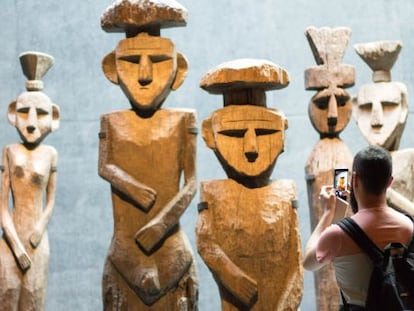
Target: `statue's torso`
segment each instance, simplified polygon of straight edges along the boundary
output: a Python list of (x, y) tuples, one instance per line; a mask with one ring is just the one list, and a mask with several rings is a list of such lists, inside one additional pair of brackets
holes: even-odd
[(297, 212), (294, 207), (296, 203), (296, 192), (294, 183), (289, 180), (278, 180), (265, 187), (249, 189), (230, 179), (201, 182), (201, 201), (207, 203), (212, 225), (213, 239), (230, 259), (258, 283), (259, 299), (253, 310), (275, 310), (274, 306), (279, 305), (286, 310), (291, 310), (290, 306), (300, 303), (288, 301), (280, 302), (281, 297), (287, 288), (300, 293), (302, 284), (300, 261), (300, 241), (297, 219)]

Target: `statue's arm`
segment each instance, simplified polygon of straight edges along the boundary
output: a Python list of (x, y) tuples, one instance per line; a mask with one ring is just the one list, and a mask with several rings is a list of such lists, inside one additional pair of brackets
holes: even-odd
[(286, 276), (285, 286), (285, 290), (282, 291), (282, 295), (279, 301), (283, 301), (290, 302), (294, 301), (292, 296), (289, 300), (289, 295), (296, 295), (298, 305), (300, 302), (300, 297), (302, 292), (303, 282), (303, 268), (301, 260), (301, 248), (300, 231), (298, 223), (297, 202), (298, 202), (296, 196), (292, 201), (291, 211), (291, 215), (290, 219), (286, 219), (286, 221), (289, 221), (290, 231), (288, 245), (288, 249), (286, 251), (290, 254), (287, 260), (287, 264), (289, 265), (288, 273)]
[(184, 185), (180, 190), (160, 211), (155, 217), (137, 232), (136, 237), (137, 243), (148, 252), (151, 252), (154, 248), (164, 237), (179, 221), (181, 216), (190, 204), (196, 192), (196, 137), (197, 132), (195, 115), (190, 113), (187, 119), (185, 133), (185, 145), (183, 148), (183, 156), (180, 160), (182, 161), (181, 166), (183, 168), (184, 178)]
[(401, 212), (405, 213), (414, 217), (414, 203), (401, 194), (397, 191), (390, 187), (387, 189), (386, 196), (388, 205), (397, 210)]
[(110, 137), (108, 122), (110, 121), (104, 116), (101, 121), (101, 131), (99, 135), (100, 139), (99, 151), (98, 170), (100, 176), (111, 184), (116, 189), (121, 192), (145, 210), (150, 210), (156, 199), (156, 191), (135, 179), (132, 176), (115, 164), (111, 162), (111, 153), (117, 150), (111, 150)]
[[(248, 275), (230, 259), (215, 241), (214, 230), (211, 221), (211, 212), (207, 207), (200, 212), (196, 229), (197, 245), (198, 251), (205, 263), (219, 282), (241, 302), (248, 307), (255, 298), (257, 294), (257, 282)], [(227, 237), (223, 236), (220, 238), (224, 239)]]
[(30, 237), (30, 243), (35, 249), (39, 244), (48, 225), (52, 215), (54, 207), (55, 201), (55, 195), (57, 176), (57, 166), (58, 156), (56, 150), (53, 148), (50, 149), (51, 155), (51, 165), (49, 174), (49, 178), (46, 190), (46, 204), (42, 214), (38, 222), (35, 227), (33, 232)]
[(30, 268), (31, 264), (30, 258), (19, 237), (17, 233), (11, 216), (9, 210), (9, 202), (8, 198), (10, 189), (10, 178), (9, 171), (8, 154), (8, 150), (6, 146), (3, 151), (2, 163), (2, 167), (0, 195), (1, 203), (0, 201), (1, 224), (2, 230), (10, 248), (14, 255), (21, 270), (25, 271)]

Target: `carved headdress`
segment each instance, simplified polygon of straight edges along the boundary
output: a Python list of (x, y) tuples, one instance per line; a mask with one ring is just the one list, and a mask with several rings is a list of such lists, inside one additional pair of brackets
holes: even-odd
[(175, 0), (117, 0), (115, 3), (107, 8), (101, 17), (101, 26), (104, 31), (109, 32), (125, 32), (127, 37), (132, 37), (141, 32), (147, 32), (152, 35), (160, 35), (160, 29), (163, 28), (186, 26), (187, 20), (187, 10)]
[(31, 51), (22, 53), (19, 57), (22, 69), (24, 74), (27, 78), (26, 85), (26, 89), (29, 91), (39, 91), (43, 90), (43, 83), (41, 79), (54, 64), (54, 58), (50, 55), (44, 53), (38, 52), (32, 52)]

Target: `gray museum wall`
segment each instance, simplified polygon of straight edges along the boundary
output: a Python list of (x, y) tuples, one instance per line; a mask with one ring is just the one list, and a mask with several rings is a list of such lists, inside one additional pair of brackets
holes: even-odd
[[(6, 112), (9, 102), (24, 90), (25, 79), (21, 71), (18, 56), (23, 51), (34, 50), (52, 54), (55, 58), (55, 65), (45, 77), (45, 91), (61, 109), (61, 128), (44, 141), (56, 147), (60, 156), (55, 212), (49, 227), (51, 250), (46, 310), (101, 310), (101, 277), (104, 260), (112, 233), (112, 214), (109, 185), (97, 175), (99, 118), (101, 114), (118, 109), (129, 109), (129, 104), (118, 87), (106, 80), (101, 70), (101, 58), (112, 50), (123, 36), (119, 34), (107, 34), (100, 29), (100, 15), (113, 0), (64, 1), (50, 0), (0, 0), (0, 146), (20, 140), (15, 130), (7, 122)], [(162, 31), (163, 36), (169, 37), (189, 60), (189, 73), (184, 85), (169, 97), (164, 107), (189, 107), (197, 110), (199, 123), (213, 111), (222, 107), (222, 97), (207, 94), (199, 88), (198, 83), (206, 71), (223, 62), (239, 58), (263, 58), (280, 65), (289, 71), (292, 83), (285, 89), (268, 93), (268, 106), (282, 109), (289, 121), (284, 153), (279, 157), (273, 177), (293, 179), (297, 185), (300, 206), (299, 211), (302, 245), (306, 243), (310, 230), (304, 173), (305, 161), (319, 137), (308, 119), (307, 106), (313, 92), (305, 91), (303, 73), (306, 68), (316, 64), (303, 32), (307, 26), (346, 26), (352, 29), (352, 36), (343, 61), (356, 67), (356, 86), (348, 90), (353, 94), (362, 84), (371, 82), (371, 71), (355, 53), (352, 44), (386, 39), (403, 41), (403, 49), (392, 72), (394, 80), (406, 83), (411, 101), (414, 82), (414, 24), (412, 20), (414, 0), (379, 0), (371, 1), (349, 0), (293, 0), (289, 1), (273, 0), (250, 1), (230, 0), (180, 0), (189, 12), (188, 26), (184, 28), (175, 28)], [(218, 292), (212, 277), (201, 259), (197, 256), (200, 285), (200, 311), (220, 310)], [(207, 149), (199, 134), (198, 143), (198, 181), (226, 177), (211, 150)], [(194, 230), (197, 217), (198, 194), (181, 220), (196, 252)], [(354, 153), (366, 144), (352, 120), (341, 136)], [(312, 274), (307, 272), (305, 276), (304, 293), (301, 310), (306, 311), (316, 310)], [(409, 117), (400, 148), (414, 147), (413, 111), (411, 107)]]

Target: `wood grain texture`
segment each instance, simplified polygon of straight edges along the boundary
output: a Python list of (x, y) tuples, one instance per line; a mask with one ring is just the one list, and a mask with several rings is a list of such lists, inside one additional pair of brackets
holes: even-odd
[(354, 116), (363, 136), (369, 144), (383, 147), (391, 152), (393, 160), (393, 174), (394, 180), (387, 192), (387, 199), (389, 206), (414, 216), (414, 206), (412, 202), (414, 198), (413, 184), (414, 180), (414, 152), (412, 148), (398, 150), (408, 115), (408, 95), (407, 88), (403, 83), (391, 81), (391, 70), (397, 59), (403, 44), (399, 41), (377, 41), (354, 45), (356, 52), (373, 71), (372, 83), (362, 85), (357, 94), (354, 105)]
[[(49, 55), (36, 52), (27, 52), (22, 54), (20, 58), (23, 70), (28, 79), (26, 86), (28, 91), (21, 94), (9, 105), (8, 118), (11, 124), (15, 126), (23, 142), (4, 146), (1, 170), (0, 206), (1, 226), (4, 235), (0, 241), (0, 309), (7, 311), (24, 311), (28, 310), (37, 311), (44, 310), (46, 295), (49, 255), (49, 245), (47, 229), (54, 207), (57, 172), (57, 152), (53, 147), (42, 144), (43, 139), (51, 132), (57, 129), (59, 125), (59, 108), (51, 102), (50, 98), (41, 91), (43, 87), (42, 77), (53, 64), (53, 58)], [(10, 197), (14, 198), (12, 202), (8, 202)]]
[[(319, 141), (313, 149), (306, 163), (305, 170), (307, 187), (308, 201), (311, 218), (311, 229), (315, 228), (323, 212), (319, 203), (319, 196), (321, 187), (325, 185), (333, 185), (334, 172), (332, 171), (336, 168), (351, 168), (353, 157), (347, 145), (340, 138), (324, 138)], [(314, 274), (315, 278), (316, 300), (318, 310), (337, 310), (339, 306), (339, 291), (336, 282), (334, 267), (330, 264), (315, 272)], [(349, 173), (348, 181), (351, 175)]]
[(217, 110), (208, 118), (203, 121), (203, 137), (208, 147), (212, 149), (226, 172), (228, 179), (201, 182), (199, 211), (200, 211), (196, 230), (198, 250), (202, 258), (212, 273), (219, 288), (221, 300), (221, 307), (223, 311), (238, 310), (297, 310), (301, 300), (303, 283), (303, 271), (300, 260), (301, 256), (300, 236), (298, 226), (296, 186), (291, 180), (271, 181), (270, 177), (278, 156), (284, 150), (284, 132), (287, 127), (287, 121), (281, 111), (266, 108), (265, 89), (270, 85), (281, 85), (281, 75), (272, 73), (288, 74), (274, 64), (270, 69), (264, 70), (271, 63), (258, 60), (236, 60), (221, 65), (209, 72), (202, 79), (201, 86), (211, 93), (224, 93), (224, 108)]
[(403, 83), (391, 81), (391, 75), (390, 71), (398, 56), (402, 46), (399, 41), (376, 41), (378, 42), (363, 43), (355, 46), (356, 51), (367, 64), (374, 70), (373, 75), (373, 83), (365, 84), (360, 87), (354, 102), (354, 117), (363, 136), (370, 145), (375, 145), (380, 146), (390, 151), (398, 150), (401, 138), (406, 122), (408, 115), (407, 88)]
[(196, 136), (197, 132), (196, 115), (193, 110), (177, 109), (160, 109), (170, 91), (178, 88), (184, 80), (187, 70), (187, 63), (183, 55), (179, 54), (170, 39), (159, 37), (159, 27), (178, 26), (185, 15), (176, 1), (123, 1), (115, 2), (104, 14), (105, 30), (114, 32), (118, 26), (126, 32), (128, 38), (120, 41), (116, 49), (104, 58), (102, 67), (105, 75), (112, 82), (119, 85), (131, 104), (132, 109), (113, 112), (101, 116), (98, 174), (111, 185), (114, 226), (114, 231), (105, 263), (103, 277), (103, 298), (104, 310), (142, 310), (197, 311), (198, 283), (193, 254), (188, 240), (180, 226), (180, 219), (196, 193)]
[[(308, 158), (305, 168), (308, 198), (310, 213), (311, 231), (315, 228), (323, 212), (319, 206), (319, 195), (322, 185), (333, 185), (333, 174), (335, 168), (352, 168), (352, 155), (345, 143), (339, 138), (339, 134), (343, 131), (349, 122), (352, 115), (352, 103), (351, 96), (343, 89), (353, 85), (355, 80), (355, 68), (341, 63), (344, 54), (352, 31), (344, 27), (332, 28), (324, 27), (320, 28), (308, 27), (305, 33), (315, 58), (317, 66), (308, 68), (305, 72), (305, 86), (307, 90), (316, 90), (317, 92), (309, 102), (308, 111), (312, 125), (319, 134), (321, 138), (312, 151)], [(339, 292), (335, 277), (335, 272), (331, 264), (315, 272), (316, 306), (319, 311), (339, 310)]]

